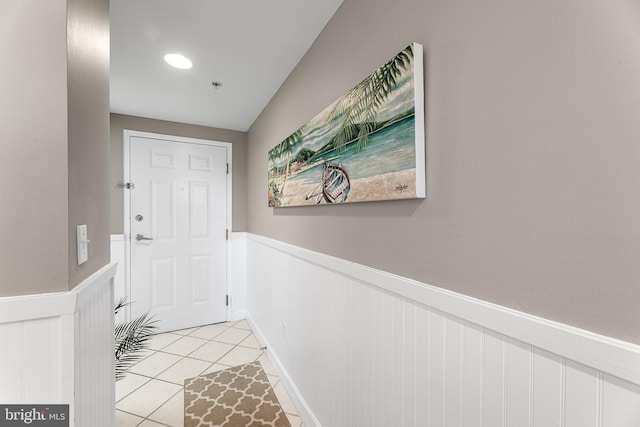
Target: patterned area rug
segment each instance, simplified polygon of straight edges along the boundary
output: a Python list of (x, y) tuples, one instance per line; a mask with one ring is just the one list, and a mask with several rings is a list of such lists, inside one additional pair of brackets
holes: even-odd
[(291, 427), (259, 362), (255, 362), (198, 377), (185, 380), (185, 427)]

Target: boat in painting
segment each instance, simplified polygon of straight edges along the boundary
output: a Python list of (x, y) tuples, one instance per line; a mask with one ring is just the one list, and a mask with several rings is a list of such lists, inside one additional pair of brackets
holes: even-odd
[(345, 202), (351, 188), (351, 183), (347, 172), (340, 164), (325, 163), (322, 174), (323, 197), (329, 203), (340, 203)]

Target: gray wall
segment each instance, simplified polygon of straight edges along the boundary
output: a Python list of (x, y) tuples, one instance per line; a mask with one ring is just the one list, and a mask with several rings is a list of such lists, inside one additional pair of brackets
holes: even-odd
[[(108, 164), (109, 146), (109, 0), (68, 0), (68, 75), (68, 111), (69, 215), (68, 224), (70, 284), (72, 288), (110, 261), (109, 208), (109, 168)], [(89, 260), (78, 267), (77, 258), (76, 225), (87, 224), (89, 243)]]
[(123, 189), (116, 185), (123, 183), (123, 130), (130, 130), (210, 140), (232, 143), (232, 161), (233, 203), (232, 207), (233, 215), (232, 221), (233, 231), (246, 231), (247, 224), (246, 207), (246, 156), (246, 133), (242, 132), (166, 121), (112, 113), (111, 118), (110, 172), (111, 215), (111, 234), (120, 234), (124, 232), (124, 212)]
[[(255, 233), (610, 336), (640, 344), (640, 263), (640, 166), (640, 35), (640, 3), (628, 0), (571, 2), (554, 0), (472, 1), (346, 0), (248, 133), (248, 231)], [(413, 40), (425, 48), (427, 200), (276, 209), (267, 207), (266, 180), (267, 151)]]
[(3, 63), (0, 85), (0, 141), (3, 153), (0, 157), (0, 283), (0, 296), (68, 290), (68, 273), (67, 132), (66, 83), (66, 1), (11, 0), (0, 5), (0, 49), (12, 66)]
[[(108, 205), (108, 169), (107, 165), (109, 88), (109, 20), (108, 0), (55, 0), (44, 2), (36, 0), (6, 0), (0, 6), (0, 47), (8, 59), (3, 66), (3, 78), (0, 82), (0, 142), (3, 146), (3, 154), (0, 158), (1, 199), (0, 224), (0, 296), (6, 296), (67, 291), (109, 262)], [(89, 232), (89, 262), (77, 267), (75, 225), (87, 223)]]

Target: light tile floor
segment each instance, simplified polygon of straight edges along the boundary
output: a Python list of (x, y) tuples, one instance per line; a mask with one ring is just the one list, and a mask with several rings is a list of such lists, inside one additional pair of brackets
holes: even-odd
[(116, 427), (151, 427), (158, 426), (182, 427), (184, 406), (184, 379), (213, 372), (257, 360), (261, 362), (277, 397), (290, 422), (293, 427), (305, 427), (293, 403), (247, 322), (243, 320), (236, 322), (230, 322), (199, 327), (155, 335), (151, 340), (150, 349), (145, 351), (144, 358), (131, 368), (124, 379), (116, 383)]

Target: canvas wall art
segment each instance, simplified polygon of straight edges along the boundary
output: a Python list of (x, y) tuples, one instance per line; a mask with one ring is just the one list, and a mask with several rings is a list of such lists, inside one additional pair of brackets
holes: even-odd
[(423, 73), (423, 52), (421, 44), (412, 43), (284, 140), (268, 152), (268, 205), (275, 207), (345, 203), (420, 198), (425, 198), (425, 161)]

